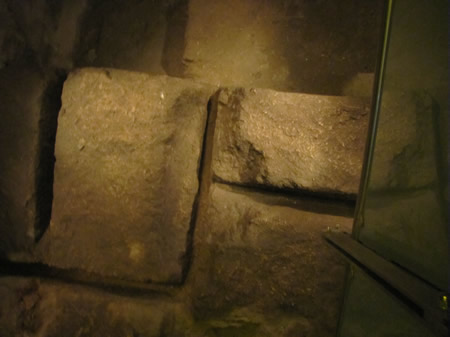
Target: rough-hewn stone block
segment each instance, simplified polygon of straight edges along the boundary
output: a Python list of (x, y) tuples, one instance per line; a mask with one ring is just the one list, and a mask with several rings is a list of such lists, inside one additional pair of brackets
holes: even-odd
[(152, 337), (167, 336), (179, 336), (186, 328), (184, 324), (186, 315), (183, 306), (163, 298), (139, 299), (111, 294), (98, 290), (79, 286), (14, 277), (1, 277), (0, 282), (0, 329), (2, 337), (27, 336), (53, 337), (68, 336), (109, 336), (113, 337), (134, 336)]
[(151, 77), (145, 74), (114, 70), (87, 68), (72, 73), (64, 85), (61, 110), (59, 114), (55, 153), (56, 157), (52, 221), (40, 248), (42, 259), (48, 264), (64, 268), (75, 268), (108, 276), (138, 281), (179, 282), (182, 276), (183, 262), (194, 202), (198, 188), (198, 173), (207, 113), (207, 104), (212, 92), (211, 88), (191, 81), (166, 77)]
[(382, 15), (380, 2), (362, 2), (347, 0), (336, 3), (332, 1), (315, 2), (299, 0), (273, 1), (238, 0), (189, 0), (183, 59), (185, 67), (185, 76), (221, 86), (236, 86), (270, 88), (283, 91), (337, 95), (341, 94), (344, 84), (357, 73), (373, 71), (375, 65), (378, 40), (377, 29)]
[(287, 93), (283, 93), (264, 89), (237, 89), (222, 89), (219, 98), (213, 154), (213, 169), (216, 179), (234, 184), (257, 185), (273, 188), (301, 189), (320, 193), (354, 195), (358, 190), (367, 130), (369, 106), (367, 100), (356, 98)]
[[(206, 210), (199, 218), (196, 229), (194, 252), (194, 263), (187, 286), (192, 286), (193, 311), (194, 317), (215, 318), (244, 307), (258, 307), (270, 317), (282, 317), (288, 313), (304, 326), (305, 332), (319, 336), (332, 336), (336, 326), (345, 277), (345, 260), (321, 236), (328, 227), (351, 230), (352, 219), (342, 210), (332, 209), (341, 215), (321, 214), (308, 210), (308, 202), (303, 199), (291, 199), (284, 196), (244, 191), (240, 188), (214, 185), (211, 191), (211, 199)], [(248, 316), (247, 321), (252, 323), (252, 317)], [(280, 333), (272, 336), (289, 336)]]

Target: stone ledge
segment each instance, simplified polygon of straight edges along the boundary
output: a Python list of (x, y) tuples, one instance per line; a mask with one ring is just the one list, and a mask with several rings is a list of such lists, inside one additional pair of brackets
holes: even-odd
[(260, 186), (266, 188), (304, 190), (319, 194), (355, 196), (358, 192), (367, 131), (369, 106), (367, 99), (277, 92), (272, 90), (235, 88), (222, 90), (219, 97), (213, 155), (213, 172), (216, 180), (234, 184)]
[(199, 216), (194, 244), (194, 262), (185, 286), (191, 288), (192, 308), (194, 318), (208, 320), (223, 319), (229, 312), (237, 312), (243, 308), (250, 308), (269, 317), (295, 317), (297, 322), (303, 322), (310, 334), (316, 336), (332, 336), (335, 331), (345, 278), (346, 263), (339, 253), (322, 238), (322, 232), (339, 224), (342, 229), (351, 230), (352, 218), (314, 213), (301, 209), (301, 201), (279, 196), (272, 196), (261, 193), (235, 193), (226, 185), (218, 187), (215, 183), (210, 190), (210, 201), (206, 210)]

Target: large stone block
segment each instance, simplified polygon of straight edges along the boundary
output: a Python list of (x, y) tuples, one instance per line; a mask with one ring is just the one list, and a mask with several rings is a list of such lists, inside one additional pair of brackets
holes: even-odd
[[(218, 320), (231, 312), (237, 312), (246, 307), (267, 316), (268, 320), (262, 326), (269, 327), (271, 318), (292, 317), (297, 322), (302, 324), (305, 334), (313, 336), (334, 336), (345, 278), (345, 262), (338, 252), (323, 239), (322, 234), (328, 227), (335, 228), (338, 224), (341, 229), (351, 230), (352, 217), (349, 217), (345, 208), (331, 205), (314, 205), (303, 199), (295, 199), (280, 195), (269, 195), (226, 185), (213, 185), (207, 210), (201, 214), (197, 223), (194, 247), (194, 262), (187, 285), (192, 287), (193, 314), (196, 319)], [(251, 315), (240, 312), (239, 316), (243, 322), (258, 324), (258, 320)], [(290, 336), (290, 334), (274, 333), (266, 336)], [(324, 214), (325, 209), (334, 213)]]
[(189, 228), (198, 187), (198, 173), (207, 113), (208, 101), (214, 89), (191, 81), (166, 77), (151, 77), (145, 74), (114, 70), (87, 68), (72, 73), (65, 83), (62, 98), (62, 107), (59, 115), (55, 154), (56, 158), (52, 220), (40, 246), (40, 252), (42, 260), (52, 266), (80, 269), (106, 276), (138, 281), (178, 282), (182, 277), (184, 259)]
[(258, 185), (270, 188), (297, 189), (328, 194), (355, 195), (358, 191), (367, 130), (369, 106), (367, 100), (360, 98), (284, 93), (263, 89), (237, 89), (223, 89), (219, 97), (213, 155), (213, 171), (216, 179), (233, 184)]
[(3, 68), (0, 73), (0, 99), (2, 106), (0, 121), (0, 256), (16, 259), (27, 259), (36, 239), (38, 239), (48, 223), (51, 203), (51, 178), (53, 170), (53, 141), (60, 98), (60, 89), (55, 81), (43, 76), (35, 65), (19, 63)]
[(344, 84), (357, 73), (374, 71), (378, 38), (378, 26), (382, 19), (381, 2), (364, 2), (352, 0), (331, 1), (275, 0), (266, 1), (244, 0), (189, 0), (183, 60), (185, 67), (185, 76), (222, 86), (235, 86), (269, 88), (284, 91), (333, 95), (341, 94)]
[(142, 299), (121, 296), (90, 288), (74, 285), (14, 277), (1, 277), (0, 282), (0, 329), (2, 337), (26, 336), (47, 337), (74, 336), (91, 336), (95, 337), (108, 336), (114, 337), (133, 336), (154, 337), (165, 336), (178, 337), (185, 329), (186, 315), (183, 306), (163, 297), (158, 297)]
[(382, 193), (368, 194), (365, 202), (364, 223), (360, 230), (359, 240), (386, 258), (399, 264), (428, 280), (442, 290), (449, 284), (448, 268), (442, 267), (448, 265), (449, 260), (448, 225), (448, 217), (447, 204), (441, 191), (430, 189), (413, 190)]

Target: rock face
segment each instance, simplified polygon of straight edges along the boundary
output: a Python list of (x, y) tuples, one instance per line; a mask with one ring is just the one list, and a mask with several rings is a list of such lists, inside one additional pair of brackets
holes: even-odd
[[(238, 188), (215, 184), (210, 191), (211, 195), (206, 212), (201, 215), (197, 224), (194, 249), (194, 264), (186, 285), (192, 288), (193, 314), (195, 319), (214, 321), (232, 311), (239, 315), (241, 321), (249, 325), (261, 323), (258, 319), (249, 314), (245, 315), (243, 311), (256, 312), (271, 318), (291, 316), (298, 325), (297, 330), (307, 336), (332, 336), (336, 325), (345, 277), (345, 262), (322, 237), (322, 233), (329, 227), (339, 225), (341, 229), (350, 230), (352, 219), (348, 217), (316, 213), (304, 209), (307, 203), (303, 200), (252, 192)], [(293, 328), (289, 335), (287, 325), (284, 333), (259, 334), (263, 336), (295, 336)], [(261, 325), (269, 329), (270, 320)], [(244, 335), (241, 330), (236, 336)]]
[(95, 1), (94, 5), (90, 3), (91, 7), (87, 14), (82, 26), (84, 39), (80, 45), (78, 58), (81, 65), (90, 66), (115, 68), (143, 72), (155, 75), (169, 74), (175, 76), (182, 77), (182, 72), (174, 74), (173, 63), (181, 64), (181, 57), (184, 49), (183, 42), (184, 30), (178, 33), (178, 40), (174, 39), (173, 30), (182, 29), (183, 25), (172, 18), (171, 11), (173, 6), (179, 11), (178, 5), (181, 1), (153, 0), (132, 0), (125, 2), (111, 2)]
[(347, 97), (326, 96), (275, 92), (271, 90), (238, 88), (222, 90), (219, 97), (213, 155), (213, 171), (216, 179), (233, 184), (260, 185), (271, 188), (298, 189), (327, 194), (354, 195), (358, 192), (367, 128), (369, 107), (367, 100)]
[(182, 306), (166, 298), (141, 299), (129, 298), (79, 286), (41, 281), (36, 279), (12, 277), (1, 277), (0, 282), (0, 325), (2, 329), (2, 337), (17, 337), (19, 332), (29, 336), (49, 337), (70, 336), (93, 336), (97, 337), (106, 336), (116, 337), (131, 336), (156, 337), (163, 336), (181, 336), (184, 329), (183, 321), (185, 316)]
[(344, 84), (358, 73), (374, 71), (378, 38), (376, 27), (382, 17), (382, 2), (376, 1), (368, 3), (354, 0), (324, 1), (287, 0), (283, 1), (271, 0), (267, 1), (243, 0), (189, 0), (183, 60), (185, 67), (184, 76), (223, 86), (236, 86), (270, 88), (277, 90), (332, 95), (340, 95)]
[(64, 86), (55, 150), (56, 157), (52, 219), (49, 229), (40, 245), (40, 253), (44, 262), (57, 267), (80, 269), (106, 276), (138, 281), (177, 282), (181, 279), (188, 231), (190, 227), (193, 207), (198, 188), (198, 172), (207, 113), (207, 104), (212, 92), (212, 88), (189, 81), (164, 77), (150, 77), (144, 74), (104, 69), (82, 69), (70, 75)]
[(26, 3), (10, 2), (6, 0), (0, 0), (0, 16), (3, 24), (0, 28), (0, 69), (14, 62), (23, 57), (28, 61), (31, 56), (37, 59), (37, 63), (48, 73), (55, 70), (69, 69), (73, 68), (73, 55), (80, 40), (80, 24), (87, 8), (88, 0), (68, 0), (58, 3), (46, 0), (38, 0)]
[(446, 159), (444, 154), (446, 145), (442, 140), (443, 131), (440, 123), (445, 122), (447, 107), (441, 105), (430, 95), (423, 90), (416, 90), (413, 94), (398, 90), (384, 91), (379, 118), (378, 128), (370, 179), (370, 189), (378, 191), (428, 188), (433, 185), (438, 184), (439, 174), (446, 176)]
[(10, 259), (21, 258), (27, 258), (22, 254), (30, 251), (35, 241), (40, 235), (49, 219), (50, 206), (47, 201), (51, 200), (51, 177), (53, 173), (53, 144), (52, 137), (54, 137), (60, 92), (57, 87), (56, 82), (43, 76), (36, 67), (20, 64), (4, 68), (0, 73), (0, 99), (2, 106), (0, 129), (0, 256), (7, 255)]

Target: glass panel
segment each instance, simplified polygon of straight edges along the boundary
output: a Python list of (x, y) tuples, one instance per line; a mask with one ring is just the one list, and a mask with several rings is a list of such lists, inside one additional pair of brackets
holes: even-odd
[(369, 276), (358, 267), (352, 265), (350, 269), (350, 275), (347, 284), (346, 294), (338, 335), (340, 337), (398, 337), (402, 336), (415, 337), (422, 337), (435, 336), (423, 323), (421, 318), (396, 298), (388, 292)]
[(447, 289), (448, 263), (447, 191), (448, 187), (447, 172), (448, 74), (447, 51), (447, 0), (396, 0), (393, 7), (391, 29), (376, 140), (363, 217), (363, 225), (360, 230), (358, 239), (387, 259), (396, 262), (442, 289)]

